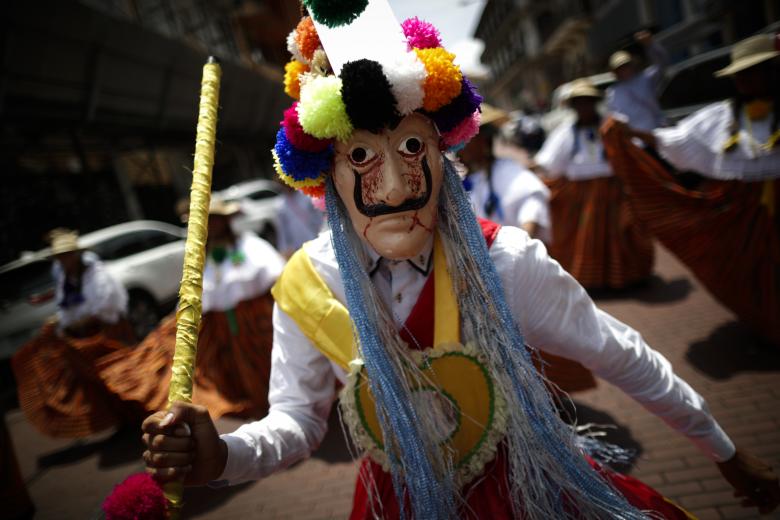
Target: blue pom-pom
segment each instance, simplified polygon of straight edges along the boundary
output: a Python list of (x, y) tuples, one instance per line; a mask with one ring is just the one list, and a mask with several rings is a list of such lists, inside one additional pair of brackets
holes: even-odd
[(333, 146), (329, 145), (326, 149), (320, 152), (310, 152), (298, 150), (287, 138), (283, 127), (277, 133), (277, 140), (274, 148), (285, 173), (297, 181), (302, 181), (308, 179), (317, 179), (322, 173), (330, 170), (333, 157)]

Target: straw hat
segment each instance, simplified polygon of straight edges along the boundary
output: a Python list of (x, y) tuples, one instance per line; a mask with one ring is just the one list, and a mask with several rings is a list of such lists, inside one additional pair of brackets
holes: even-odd
[(209, 208), (209, 215), (226, 216), (231, 216), (241, 212), (241, 205), (237, 202), (230, 202), (219, 199), (212, 199)]
[(510, 117), (508, 113), (498, 108), (483, 102), (481, 105), (481, 113), (480, 126), (491, 124), (498, 127), (509, 121)]
[(775, 39), (774, 35), (762, 34), (748, 38), (737, 43), (732, 47), (731, 54), (731, 63), (726, 67), (715, 72), (714, 76), (719, 77), (728, 76), (749, 68), (776, 57), (780, 55), (780, 51), (775, 48)]
[(631, 62), (633, 58), (631, 54), (626, 51), (622, 50), (614, 53), (610, 56), (609, 61), (609, 65), (610, 69), (614, 71), (618, 68)]
[(83, 249), (80, 245), (78, 239), (78, 233), (75, 231), (63, 228), (57, 228), (49, 233), (51, 255), (54, 256), (66, 253), (78, 251)]
[(593, 84), (588, 78), (582, 78), (574, 80), (570, 84), (565, 99), (568, 102), (575, 98), (587, 97), (600, 99), (602, 95), (601, 91), (593, 85)]

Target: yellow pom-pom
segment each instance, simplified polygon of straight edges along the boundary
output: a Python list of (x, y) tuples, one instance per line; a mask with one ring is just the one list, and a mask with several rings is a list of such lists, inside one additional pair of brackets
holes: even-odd
[(282, 166), (276, 151), (272, 149), (271, 151), (274, 162), (273, 168), (281, 180), (287, 185), (296, 189), (308, 188), (311, 189), (317, 188), (323, 186), (324, 183), (327, 176), (327, 172), (323, 172), (319, 177), (312, 179), (297, 180), (285, 172)]
[(342, 141), (348, 140), (352, 133), (353, 127), (346, 112), (346, 108), (341, 96), (342, 80), (335, 76), (315, 76), (307, 75), (302, 83), (300, 101), (297, 107), (299, 120), (304, 131), (308, 134), (320, 139), (336, 138)]
[(295, 99), (299, 99), (300, 95), (300, 75), (309, 71), (309, 67), (307, 65), (296, 60), (292, 60), (285, 65), (284, 88), (286, 94)]
[(426, 111), (433, 112), (446, 105), (456, 97), (461, 91), (462, 74), (458, 66), (453, 63), (455, 55), (446, 51), (444, 48), (439, 48), (414, 49), (419, 59), (425, 64), (426, 78), (423, 85), (424, 91), (423, 107)]

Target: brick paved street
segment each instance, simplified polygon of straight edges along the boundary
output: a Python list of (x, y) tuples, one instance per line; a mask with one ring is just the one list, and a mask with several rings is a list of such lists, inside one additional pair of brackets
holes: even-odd
[[(597, 298), (602, 307), (641, 331), (650, 344), (665, 354), (681, 375), (707, 398), (714, 414), (737, 443), (766, 458), (777, 469), (780, 463), (780, 350), (762, 346), (698, 285), (688, 272), (666, 252), (659, 251), (655, 278), (648, 287), (618, 296), (604, 295)], [(637, 448), (641, 454), (631, 472), (704, 519), (758, 518), (754, 511), (741, 509), (714, 465), (685, 440), (606, 383), (600, 382), (597, 389), (576, 395), (581, 422), (614, 423), (620, 428), (611, 436), (625, 446)], [(101, 501), (114, 484), (127, 475), (141, 469), (139, 433), (130, 431), (76, 443), (48, 440), (33, 430), (16, 409), (5, 416), (40, 519), (78, 519), (95, 517)], [(331, 431), (315, 457), (267, 480), (226, 490), (189, 490), (185, 517), (206, 519), (273, 518), (316, 519), (345, 518), (349, 511), (356, 468), (344, 444), (337, 421), (333, 418)], [(237, 422), (220, 420), (220, 430), (229, 431)]]

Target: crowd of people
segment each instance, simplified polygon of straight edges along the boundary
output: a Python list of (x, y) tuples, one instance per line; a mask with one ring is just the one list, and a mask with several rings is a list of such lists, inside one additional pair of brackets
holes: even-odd
[[(263, 478), (308, 456), (324, 437), (331, 408), (339, 396), (345, 423), (363, 454), (351, 518), (643, 518), (648, 512), (664, 518), (687, 518), (687, 513), (641, 481), (617, 475), (583, 453), (551, 394), (593, 388), (595, 375), (618, 387), (699, 447), (749, 505), (771, 512), (780, 501), (777, 477), (766, 464), (732, 441), (708, 410), (706, 402), (638, 332), (596, 307), (586, 290), (632, 288), (652, 275), (656, 239), (686, 264), (712, 294), (769, 343), (780, 344), (780, 156), (778, 51), (767, 34), (735, 44), (729, 66), (717, 73), (733, 79), (737, 97), (711, 104), (669, 127), (656, 96), (668, 56), (647, 31), (634, 35), (645, 51), (646, 64), (622, 50), (608, 60), (617, 81), (604, 93), (583, 77), (570, 84), (564, 101), (574, 116), (547, 133), (532, 115), (515, 119), (486, 103), (444, 50), (433, 27), (415, 18), (398, 25), (376, 16), (368, 27), (350, 23), (361, 12), (338, 15), (311, 11), (287, 39), (294, 63), (284, 81), (296, 102), (284, 118), (272, 158), (285, 185), (274, 246), (252, 233), (237, 234), (230, 225), (240, 206), (214, 199), (209, 209), (207, 259), (203, 277), (203, 309), (192, 403), (166, 403), (176, 330), (175, 312), (145, 338), (134, 338), (126, 318), (127, 294), (69, 229), (52, 231), (51, 247), (59, 313), (12, 359), (21, 408), (34, 426), (47, 435), (77, 438), (143, 420), (146, 468), (160, 481), (183, 479), (190, 485), (222, 486)], [(348, 42), (367, 30), (387, 43), (382, 59)], [(226, 413), (252, 420), (231, 434), (218, 436), (212, 422)], [(679, 183), (677, 175), (691, 170), (702, 178), (693, 188)], [(392, 43), (402, 32), (403, 46)]]

